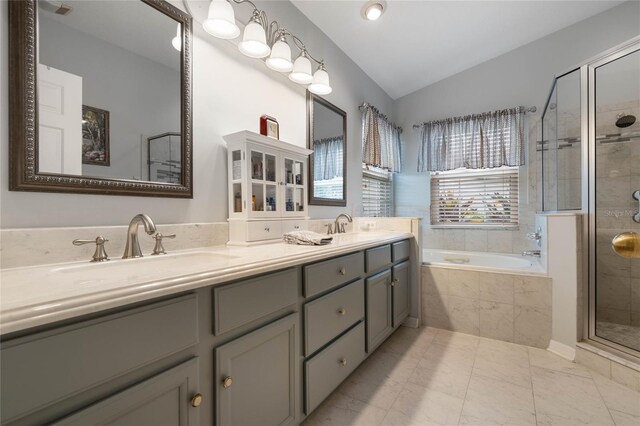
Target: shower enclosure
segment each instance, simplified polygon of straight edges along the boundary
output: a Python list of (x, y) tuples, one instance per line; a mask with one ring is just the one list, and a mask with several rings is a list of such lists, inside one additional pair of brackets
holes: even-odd
[[(541, 162), (543, 211), (580, 210), (585, 214), (585, 315), (585, 338), (608, 347), (612, 350), (636, 357), (640, 356), (640, 258), (632, 253), (634, 241), (637, 247), (640, 242), (633, 233), (640, 233), (640, 123), (637, 119), (640, 115), (640, 38), (636, 38), (556, 78), (543, 115), (543, 137), (539, 147)], [(612, 240), (621, 233), (630, 244), (626, 252), (613, 246)]]

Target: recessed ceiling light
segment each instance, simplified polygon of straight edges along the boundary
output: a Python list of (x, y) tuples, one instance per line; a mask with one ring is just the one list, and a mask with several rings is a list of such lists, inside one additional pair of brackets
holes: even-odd
[(361, 12), (362, 17), (367, 20), (374, 21), (380, 18), (380, 17), (384, 11), (385, 3), (384, 1), (370, 0), (362, 7)]

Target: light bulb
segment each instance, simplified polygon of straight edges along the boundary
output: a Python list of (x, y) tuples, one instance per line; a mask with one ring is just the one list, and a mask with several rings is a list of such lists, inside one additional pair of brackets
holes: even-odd
[(313, 80), (312, 70), (310, 61), (307, 57), (304, 49), (299, 56), (295, 61), (293, 65), (293, 69), (289, 77), (290, 80), (295, 82), (299, 84), (310, 84)]
[(291, 60), (291, 50), (284, 37), (283, 36), (280, 40), (276, 41), (272, 47), (270, 57), (266, 61), (267, 67), (273, 70), (280, 72), (290, 72), (293, 68), (293, 64)]
[(177, 27), (176, 36), (171, 40), (172, 45), (177, 51), (181, 51), (182, 46), (181, 31), (181, 24), (179, 23), (178, 22)]
[(314, 74), (312, 83), (309, 85), (308, 90), (315, 94), (322, 95), (326, 95), (332, 93), (332, 89), (329, 82), (329, 76), (325, 69), (324, 64), (321, 64), (318, 69)]
[(244, 28), (243, 41), (239, 43), (239, 48), (240, 52), (247, 56), (254, 58), (263, 58), (269, 55), (271, 50), (266, 41), (266, 34), (264, 29), (261, 24), (253, 20)]
[(232, 5), (226, 0), (212, 0), (209, 6), (207, 19), (203, 22), (203, 27), (206, 32), (218, 38), (225, 39), (233, 39), (239, 36), (240, 30), (236, 24), (234, 11)]
[(361, 10), (362, 17), (368, 20), (373, 21), (379, 19), (382, 14), (383, 14), (384, 10), (384, 1), (371, 0), (364, 5)]

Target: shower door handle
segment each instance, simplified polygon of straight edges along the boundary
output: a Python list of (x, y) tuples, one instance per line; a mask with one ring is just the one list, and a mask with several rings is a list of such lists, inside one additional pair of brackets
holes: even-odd
[(612, 241), (612, 248), (616, 254), (622, 257), (629, 258), (635, 258), (640, 259), (640, 234), (633, 232), (625, 232), (615, 236)]
[(633, 217), (634, 222), (639, 223), (640, 223), (640, 190), (637, 190), (633, 192), (632, 197), (636, 200), (638, 201), (638, 210)]

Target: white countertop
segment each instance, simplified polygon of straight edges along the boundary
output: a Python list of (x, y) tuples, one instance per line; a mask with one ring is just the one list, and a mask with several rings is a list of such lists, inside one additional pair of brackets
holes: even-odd
[(100, 263), (78, 262), (0, 270), (0, 334), (10, 333), (103, 310), (212, 285), (314, 261), (386, 243), (414, 237), (411, 233), (391, 232), (364, 232), (360, 233), (335, 235), (332, 244), (324, 246), (309, 246), (291, 245), (280, 242), (247, 247), (229, 246), (215, 246), (174, 252), (164, 256), (148, 256), (138, 259), (117, 259)]

